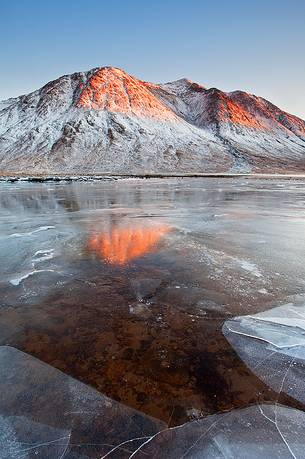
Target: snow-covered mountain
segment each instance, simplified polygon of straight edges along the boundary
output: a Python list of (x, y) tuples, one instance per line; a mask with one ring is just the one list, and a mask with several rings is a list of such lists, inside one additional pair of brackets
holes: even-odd
[(153, 84), (139, 80), (116, 68), (102, 67), (61, 77), (32, 93), (0, 102), (0, 171), (15, 173), (104, 173), (183, 172), (214, 172), (233, 171), (273, 172), (305, 171), (305, 122), (300, 119), (281, 110), (266, 100), (241, 91), (227, 93), (214, 88), (208, 89), (186, 79), (164, 84)]

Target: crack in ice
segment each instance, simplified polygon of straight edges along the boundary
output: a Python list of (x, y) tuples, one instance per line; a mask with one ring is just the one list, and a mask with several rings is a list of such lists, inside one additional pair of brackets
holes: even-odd
[(43, 226), (41, 227), (40, 227), (35, 230), (29, 232), (21, 233), (16, 233), (10, 234), (8, 237), (10, 238), (15, 237), (19, 238), (18, 237), (30, 236), (34, 234), (39, 232), (44, 231), (51, 229), (55, 229), (55, 226)]

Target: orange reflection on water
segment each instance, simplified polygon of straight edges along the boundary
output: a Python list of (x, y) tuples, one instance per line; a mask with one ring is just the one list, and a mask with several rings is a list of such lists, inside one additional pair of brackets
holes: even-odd
[(135, 259), (153, 251), (156, 247), (157, 243), (170, 231), (170, 227), (166, 225), (161, 226), (144, 227), (131, 227), (123, 228), (115, 227), (108, 231), (93, 235), (89, 241), (89, 250), (91, 250), (111, 264), (120, 265), (124, 265)]

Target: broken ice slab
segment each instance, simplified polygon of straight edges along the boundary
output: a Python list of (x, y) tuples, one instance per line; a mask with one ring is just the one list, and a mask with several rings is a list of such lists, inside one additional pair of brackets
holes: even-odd
[(243, 361), (258, 377), (279, 394), (283, 392), (305, 405), (305, 303), (303, 297), (295, 301), (257, 314), (237, 317), (226, 321), (223, 326), (223, 333), (227, 339)]
[(136, 411), (110, 399), (84, 384), (66, 375), (60, 371), (12, 347), (0, 346), (0, 459), (99, 459), (106, 455), (110, 459), (123, 459), (128, 457), (147, 439), (165, 427), (164, 423)]
[(145, 459), (149, 458), (166, 459), (251, 459), (266, 458), (271, 459), (304, 458), (305, 444), (305, 412), (279, 405), (271, 405), (263, 404), (242, 409), (237, 409), (230, 412), (212, 415), (202, 419), (184, 424), (184, 425), (162, 431), (142, 445), (131, 457), (135, 459)]

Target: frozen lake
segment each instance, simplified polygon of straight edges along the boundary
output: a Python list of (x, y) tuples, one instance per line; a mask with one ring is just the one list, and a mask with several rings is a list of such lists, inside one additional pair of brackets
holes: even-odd
[(225, 178), (176, 179), (126, 180), (83, 183), (30, 183), (0, 184), (1, 214), (0, 234), (1, 274), (0, 344), (12, 346), (34, 356), (115, 400), (174, 426), (195, 418), (261, 403), (279, 402), (288, 407), (303, 409), (302, 401), (276, 389), (248, 366), (223, 334), (222, 328), (225, 322), (237, 316), (251, 315), (301, 299), (305, 291), (305, 180)]

